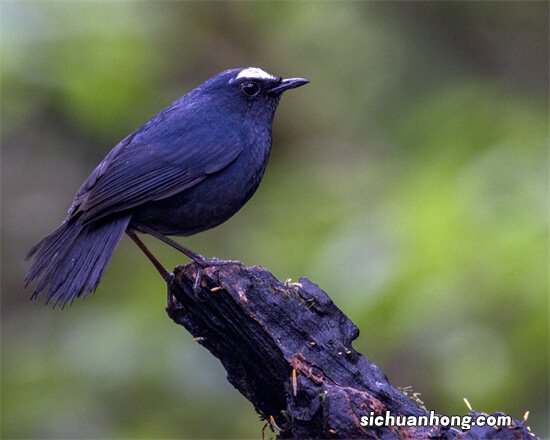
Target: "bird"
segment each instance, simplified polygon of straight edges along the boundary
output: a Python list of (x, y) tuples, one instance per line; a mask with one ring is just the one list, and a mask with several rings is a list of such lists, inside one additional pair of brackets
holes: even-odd
[(256, 67), (228, 69), (212, 77), (175, 101), (117, 144), (96, 167), (78, 190), (65, 218), (58, 228), (31, 248), (26, 258), (33, 260), (24, 282), (35, 285), (30, 298), (44, 297), (47, 303), (62, 307), (95, 291), (117, 245), (126, 233), (148, 257), (166, 281), (171, 277), (137, 235), (148, 234), (181, 251), (199, 266), (195, 288), (199, 282), (200, 269), (210, 265), (236, 263), (230, 260), (208, 259), (173, 240), (168, 236), (189, 236), (216, 227), (230, 218), (252, 197), (259, 185), (267, 165), (272, 143), (272, 123), (282, 92), (308, 84), (305, 78), (281, 78)]

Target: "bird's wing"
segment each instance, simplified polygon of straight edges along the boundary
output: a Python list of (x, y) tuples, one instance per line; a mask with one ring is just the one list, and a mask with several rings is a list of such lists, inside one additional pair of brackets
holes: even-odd
[(242, 149), (235, 140), (227, 139), (223, 143), (212, 145), (197, 145), (193, 143), (192, 147), (180, 144), (184, 141), (165, 143), (150, 143), (144, 144), (134, 138), (109, 159), (109, 162), (101, 169), (101, 164), (85, 183), (77, 196), (80, 200), (78, 211), (82, 212), (81, 220), (85, 223), (99, 219), (113, 213), (127, 210), (147, 202), (164, 199), (187, 189), (199, 183), (209, 175), (224, 169), (238, 157)]

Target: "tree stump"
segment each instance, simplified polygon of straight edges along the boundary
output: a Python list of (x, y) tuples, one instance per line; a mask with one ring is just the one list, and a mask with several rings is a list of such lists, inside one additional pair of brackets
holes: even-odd
[[(220, 360), (227, 372), (227, 380), (250, 401), (280, 439), (313, 439), (330, 438), (361, 439), (368, 438), (391, 439), (476, 439), (535, 439), (525, 423), (515, 420), (507, 427), (474, 426), (466, 431), (455, 427), (431, 426), (364, 426), (360, 423), (371, 415), (385, 415), (387, 410), (394, 416), (431, 416), (419, 400), (408, 397), (402, 390), (391, 385), (381, 369), (355, 350), (351, 343), (359, 334), (359, 330), (318, 286), (303, 277), (296, 283), (281, 283), (267, 270), (258, 266), (248, 267), (240, 264), (204, 267), (200, 288), (193, 289), (198, 267), (191, 263), (174, 269), (174, 277), (168, 286), (169, 302), (167, 313), (174, 322), (185, 327), (199, 343)], [(488, 415), (470, 412), (472, 419)]]

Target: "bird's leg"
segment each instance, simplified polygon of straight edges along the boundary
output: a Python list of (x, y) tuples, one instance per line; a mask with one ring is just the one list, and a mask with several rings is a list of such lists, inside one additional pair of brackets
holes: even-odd
[(172, 308), (177, 307), (175, 303), (172, 295), (170, 289), (170, 284), (174, 276), (173, 274), (167, 271), (152, 253), (141, 240), (134, 231), (128, 229), (126, 232), (127, 234), (147, 257), (152, 263), (165, 281), (168, 285), (167, 300), (167, 308)]
[(175, 241), (153, 229), (139, 224), (139, 229), (144, 232), (151, 235), (160, 240), (184, 254), (192, 260), (199, 265), (204, 267), (214, 265), (242, 264), (240, 261), (234, 260), (226, 260), (215, 258), (210, 259), (203, 256), (194, 252)]
[(163, 278), (167, 283), (172, 279), (173, 275), (167, 271), (141, 240), (133, 230), (127, 230), (126, 233), (131, 238), (147, 257), (152, 263)]
[(197, 271), (193, 288), (196, 293), (199, 290), (203, 272), (203, 268), (209, 266), (216, 266), (237, 264), (239, 265), (243, 264), (239, 261), (233, 260), (226, 260), (214, 258), (210, 259), (194, 252), (155, 230), (146, 226), (140, 224), (138, 227), (141, 231), (151, 235), (172, 247), (181, 252), (195, 262), (199, 266)]

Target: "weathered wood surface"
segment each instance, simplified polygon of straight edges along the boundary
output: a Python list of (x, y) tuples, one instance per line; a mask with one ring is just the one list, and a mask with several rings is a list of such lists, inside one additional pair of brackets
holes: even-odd
[(353, 349), (352, 342), (359, 335), (359, 330), (320, 288), (305, 278), (301, 278), (298, 283), (281, 283), (268, 271), (258, 266), (248, 267), (241, 265), (212, 266), (204, 269), (200, 289), (192, 289), (198, 267), (193, 263), (176, 268), (168, 290), (173, 299), (166, 310), (173, 321), (187, 329), (195, 339), (221, 361), (227, 372), (227, 378), (254, 406), (257, 412), (270, 423), (270, 427), (280, 439), (364, 438), (397, 439), (401, 438), (424, 439), (433, 438), (456, 439), (492, 438), (497, 439), (533, 439), (524, 423), (516, 422), (509, 428), (476, 427), (466, 431), (452, 428), (430, 427), (361, 427), (360, 418), (371, 413), (382, 414), (389, 410), (393, 415), (428, 415), (428, 411), (416, 400), (409, 398), (399, 389), (391, 385), (381, 369)]

